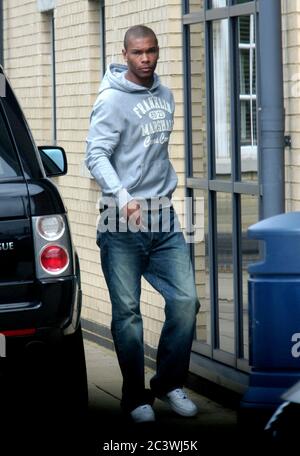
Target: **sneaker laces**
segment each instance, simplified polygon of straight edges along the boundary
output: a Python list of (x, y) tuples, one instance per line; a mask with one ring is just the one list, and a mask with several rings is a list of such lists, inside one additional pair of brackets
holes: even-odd
[(179, 389), (175, 389), (173, 392), (175, 396), (176, 393), (177, 398), (180, 399), (187, 399), (187, 395), (186, 394), (183, 390), (178, 388)]

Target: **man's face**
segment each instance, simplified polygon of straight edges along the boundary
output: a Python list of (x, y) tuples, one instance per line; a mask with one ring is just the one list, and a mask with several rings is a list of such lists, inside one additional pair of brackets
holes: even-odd
[(127, 45), (127, 49), (122, 51), (124, 58), (127, 63), (128, 69), (126, 76), (127, 79), (134, 83), (148, 87), (152, 86), (153, 80), (153, 74), (155, 70), (159, 56), (159, 49), (154, 36), (150, 36), (142, 38), (135, 37), (134, 35), (129, 37)]

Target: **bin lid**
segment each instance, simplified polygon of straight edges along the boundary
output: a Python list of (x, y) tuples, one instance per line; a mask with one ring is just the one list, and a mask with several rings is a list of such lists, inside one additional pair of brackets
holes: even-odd
[(263, 220), (249, 227), (248, 232), (248, 238), (253, 239), (264, 240), (264, 246), (262, 247), (263, 259), (255, 264), (251, 264), (248, 269), (250, 274), (299, 274), (300, 278), (300, 212), (290, 212), (271, 217)]

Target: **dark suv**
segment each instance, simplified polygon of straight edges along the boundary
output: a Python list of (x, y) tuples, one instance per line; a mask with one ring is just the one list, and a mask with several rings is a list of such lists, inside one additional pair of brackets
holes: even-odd
[(73, 405), (79, 401), (83, 404), (87, 399), (87, 384), (85, 360), (80, 322), (81, 302), (80, 274), (78, 257), (73, 246), (65, 206), (56, 187), (49, 177), (62, 175), (67, 172), (66, 156), (62, 148), (48, 146), (37, 148), (13, 91), (0, 66), (0, 173), (0, 378), (9, 378), (6, 384), (13, 382), (22, 384), (42, 386), (41, 390), (60, 391), (64, 399), (69, 398)]

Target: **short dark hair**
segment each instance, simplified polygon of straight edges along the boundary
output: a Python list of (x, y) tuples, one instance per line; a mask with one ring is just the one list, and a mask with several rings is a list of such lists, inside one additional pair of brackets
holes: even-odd
[(128, 46), (128, 42), (131, 36), (133, 36), (137, 38), (143, 38), (152, 36), (155, 40), (156, 41), (156, 45), (158, 46), (158, 42), (157, 37), (154, 31), (150, 28), (144, 25), (137, 25), (130, 27), (126, 32), (124, 38), (124, 49), (127, 50)]

